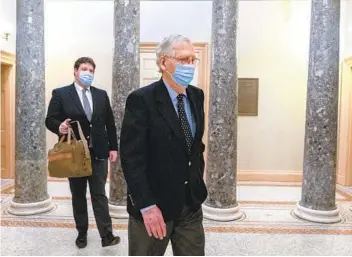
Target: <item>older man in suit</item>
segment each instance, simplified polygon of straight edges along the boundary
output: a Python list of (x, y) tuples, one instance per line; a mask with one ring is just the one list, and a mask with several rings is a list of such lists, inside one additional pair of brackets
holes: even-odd
[(128, 199), (127, 208), (130, 215), (128, 231), (130, 255), (163, 255), (170, 240), (171, 240), (174, 255), (204, 255), (205, 237), (202, 223), (203, 217), (201, 206), (207, 196), (207, 191), (203, 180), (204, 166), (203, 152), (205, 147), (202, 141), (204, 130), (204, 94), (202, 90), (189, 84), (193, 79), (196, 66), (198, 62), (194, 49), (189, 39), (179, 35), (173, 35), (164, 39), (157, 48), (157, 63), (162, 74), (162, 78), (157, 82), (132, 92), (128, 97), (121, 131), (120, 148), (121, 161), (128, 188)]
[[(78, 236), (76, 240), (76, 244), (78, 248), (84, 248), (87, 244), (88, 216), (87, 209), (86, 190), (88, 181), (93, 209), (97, 225), (102, 241), (102, 247), (119, 244), (120, 238), (113, 235), (111, 219), (109, 215), (108, 201), (105, 191), (105, 187), (108, 171), (108, 157), (112, 163), (116, 161), (118, 148), (116, 130), (114, 118), (107, 93), (104, 90), (91, 86), (96, 66), (92, 58), (86, 57), (81, 57), (74, 63), (74, 75), (75, 81), (70, 85), (53, 90), (51, 99), (49, 105), (46, 120), (46, 127), (51, 131), (59, 136), (67, 134), (71, 121), (79, 121), (82, 127), (83, 132), (89, 144), (92, 160), (92, 175), (88, 177), (78, 178), (69, 178), (69, 182), (72, 195), (73, 212), (78, 232)], [(79, 134), (76, 125), (73, 129), (77, 138), (79, 139)]]

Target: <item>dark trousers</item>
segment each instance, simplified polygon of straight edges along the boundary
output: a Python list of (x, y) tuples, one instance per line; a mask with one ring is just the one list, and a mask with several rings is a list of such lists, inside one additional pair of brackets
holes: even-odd
[(201, 208), (194, 212), (189, 207), (185, 207), (182, 212), (182, 213), (178, 219), (173, 221), (167, 222), (167, 235), (163, 240), (157, 239), (154, 237), (149, 237), (143, 222), (137, 220), (130, 216), (129, 219), (128, 231), (129, 247), (129, 256), (159, 256), (164, 255), (170, 239), (174, 256), (205, 256), (205, 238), (203, 224), (202, 225), (203, 215)]
[(108, 200), (105, 191), (105, 187), (108, 171), (108, 160), (97, 160), (92, 158), (92, 175), (88, 177), (76, 178), (69, 178), (70, 189), (72, 194), (72, 202), (74, 217), (77, 229), (79, 233), (87, 233), (89, 223), (88, 219), (87, 204), (86, 194), (87, 186), (87, 181), (89, 184), (90, 194), (96, 223), (101, 237), (107, 236), (107, 235), (112, 233), (112, 225), (111, 218), (109, 214)]

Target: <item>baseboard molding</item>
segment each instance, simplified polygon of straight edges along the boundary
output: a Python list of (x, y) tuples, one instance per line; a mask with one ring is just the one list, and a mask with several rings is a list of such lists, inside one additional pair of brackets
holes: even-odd
[[(240, 181), (266, 182), (301, 182), (302, 180), (302, 172), (300, 171), (285, 171), (279, 170), (275, 171), (265, 170), (239, 170), (237, 174), (237, 180)], [(48, 181), (55, 182), (67, 182), (67, 178), (53, 178), (48, 175)], [(110, 174), (110, 169), (107, 181), (108, 180), (109, 182)]]
[[(279, 171), (257, 170), (239, 170), (237, 174), (237, 180), (240, 181), (264, 182), (302, 182), (302, 172), (298, 171), (283, 171), (277, 170)], [(63, 178), (62, 179), (49, 177), (49, 174), (48, 177), (48, 181), (53, 182), (67, 182), (67, 179)], [(344, 184), (340, 181), (344, 179), (337, 176), (337, 184), (338, 184), (343, 186)], [(110, 176), (109, 175), (107, 181), (109, 181)]]
[(240, 181), (255, 181), (276, 182), (301, 182), (302, 180), (302, 171), (283, 171), (279, 170), (275, 171), (267, 170), (239, 170), (237, 174), (237, 180)]

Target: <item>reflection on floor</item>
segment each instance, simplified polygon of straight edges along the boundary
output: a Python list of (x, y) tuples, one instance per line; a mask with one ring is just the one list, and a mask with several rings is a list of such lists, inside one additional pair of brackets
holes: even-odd
[[(217, 222), (206, 220), (204, 221), (206, 233), (206, 255), (347, 255), (352, 256), (352, 213), (349, 209), (352, 204), (352, 189), (338, 186), (336, 196), (338, 206), (343, 219), (341, 223), (324, 225), (306, 222), (293, 216), (292, 211), (300, 198), (301, 190), (300, 183), (265, 183), (241, 182), (238, 188), (238, 198), (240, 206), (246, 216), (241, 220), (230, 222)], [(113, 220), (115, 232), (123, 238), (120, 245), (108, 249), (100, 247), (100, 242), (91, 208), (89, 206), (90, 227), (92, 228), (89, 234), (88, 247), (82, 251), (75, 248), (74, 241), (76, 234), (72, 212), (69, 188), (67, 180), (52, 180), (48, 182), (48, 190), (55, 203), (56, 207), (52, 212), (28, 217), (18, 217), (8, 214), (7, 210), (14, 192), (13, 180), (1, 180), (1, 255), (127, 255), (127, 220)], [(170, 247), (165, 255), (172, 255)], [(107, 192), (110, 187), (107, 183)]]

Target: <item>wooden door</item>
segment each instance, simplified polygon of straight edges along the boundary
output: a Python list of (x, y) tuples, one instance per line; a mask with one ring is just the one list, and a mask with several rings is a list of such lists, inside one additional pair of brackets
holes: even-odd
[(11, 138), (10, 131), (10, 115), (9, 92), (10, 88), (9, 87), (11, 65), (1, 64), (1, 175), (2, 178), (10, 178), (12, 177), (10, 165), (10, 136)]
[(352, 57), (345, 59), (342, 66), (341, 81), (340, 87), (339, 108), (338, 135), (337, 167), (337, 183), (344, 186), (352, 186)]
[(1, 178), (14, 178), (15, 171), (15, 102), (15, 56), (12, 54), (4, 51), (0, 51), (1, 75), (1, 120), (0, 128), (1, 160), (0, 167), (1, 165)]
[(146, 86), (160, 79), (161, 75), (158, 71), (158, 68), (156, 64), (156, 57), (155, 53), (147, 52), (142, 52), (142, 46), (141, 44), (140, 64), (140, 85), (141, 87)]

